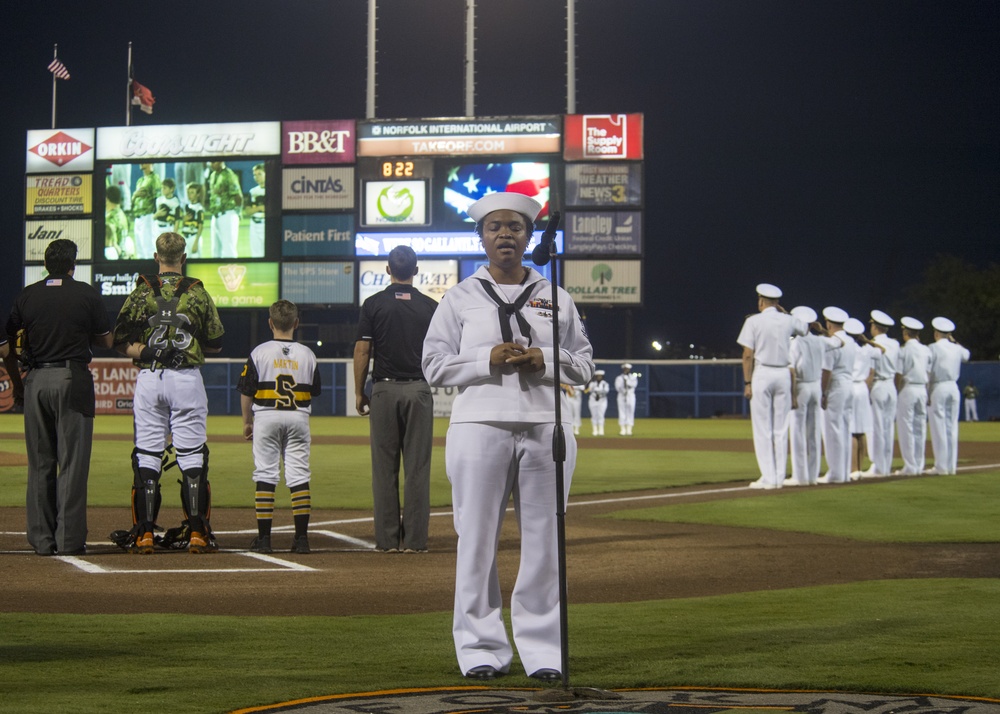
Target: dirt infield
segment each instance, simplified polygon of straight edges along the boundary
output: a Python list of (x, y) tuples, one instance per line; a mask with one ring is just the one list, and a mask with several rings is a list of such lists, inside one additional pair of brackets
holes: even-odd
[[(106, 534), (131, 522), (127, 509), (91, 509), (89, 554), (78, 558), (47, 558), (34, 555), (23, 541), (23, 509), (0, 508), (0, 555), (5, 577), (5, 610), (15, 612), (82, 613), (136, 613), (150, 610), (150, 602), (124, 597), (139, 576), (158, 592), (155, 611), (207, 614), (277, 615), (352, 615), (449, 611), (452, 606), (456, 541), (449, 512), (439, 510), (431, 520), (429, 554), (382, 554), (371, 550), (371, 520), (367, 511), (314, 511), (310, 555), (295, 555), (279, 550), (290, 547), (291, 535), (287, 531), (274, 534), (276, 553), (270, 557), (246, 553), (255, 517), (250, 509), (218, 509), (212, 518), (223, 551), (206, 557), (158, 550), (153, 556), (128, 555), (105, 539)], [(749, 491), (743, 483), (719, 486), (714, 494), (704, 488), (572, 498), (566, 521), (568, 580), (573, 604), (701, 596), (880, 579), (947, 577), (1000, 577), (1000, 544), (883, 544), (769, 530), (617, 520), (601, 517), (611, 511), (652, 505), (648, 495), (686, 502), (716, 498), (781, 498), (784, 493)], [(519, 545), (512, 516), (505, 523), (499, 564), (504, 588), (509, 593), (517, 567)], [(163, 523), (179, 515), (165, 508)], [(864, 482), (846, 488), (865, 488)]]

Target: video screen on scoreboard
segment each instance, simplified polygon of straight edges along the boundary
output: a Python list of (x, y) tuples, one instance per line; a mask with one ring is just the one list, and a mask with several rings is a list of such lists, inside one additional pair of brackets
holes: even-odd
[(251, 160), (141, 163), (118, 162), (105, 164), (103, 184), (95, 188), (95, 199), (101, 206), (95, 234), (95, 261), (150, 260), (155, 249), (155, 238), (163, 232), (177, 232), (186, 238), (188, 260), (261, 259), (268, 254), (266, 237), (277, 230), (269, 227), (280, 223), (280, 191), (266, 192), (268, 182), (276, 187), (280, 176), (276, 160)]
[(218, 308), (267, 308), (279, 298), (279, 264), (275, 262), (250, 262), (244, 263), (222, 262), (208, 262), (187, 265), (186, 275), (201, 281)]
[(490, 162), (449, 159), (438, 160), (435, 171), (443, 204), (441, 214), (449, 225), (466, 225), (474, 223), (467, 213), (469, 205), (491, 193), (508, 191), (525, 194), (539, 202), (543, 208), (536, 221), (544, 221), (549, 215), (550, 186), (552, 179), (551, 165), (547, 162), (525, 161)]

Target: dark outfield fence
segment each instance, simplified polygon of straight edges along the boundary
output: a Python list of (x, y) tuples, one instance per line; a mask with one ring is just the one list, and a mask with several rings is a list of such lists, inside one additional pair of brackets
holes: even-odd
[[(681, 361), (633, 362), (633, 370), (640, 373), (637, 395), (636, 418), (697, 418), (748, 417), (748, 402), (743, 397), (742, 367), (739, 360), (692, 360)], [(348, 406), (348, 379), (353, 380), (352, 363), (348, 360), (325, 360), (320, 363), (323, 393), (314, 403), (313, 415), (322, 416), (354, 415), (353, 396)], [(240, 415), (240, 396), (234, 389), (244, 362), (219, 360), (210, 362), (202, 370), (209, 397), (210, 412), (214, 415)], [(972, 362), (964, 365), (958, 385), (963, 388), (972, 380), (979, 391), (977, 402), (979, 420), (1000, 420), (1000, 362)], [(617, 405), (614, 390), (614, 377), (621, 373), (619, 362), (598, 361), (606, 373), (605, 378), (612, 386), (606, 418), (610, 421), (617, 418)], [(583, 401), (583, 418), (590, 418), (586, 397)], [(964, 419), (964, 406), (960, 414)]]

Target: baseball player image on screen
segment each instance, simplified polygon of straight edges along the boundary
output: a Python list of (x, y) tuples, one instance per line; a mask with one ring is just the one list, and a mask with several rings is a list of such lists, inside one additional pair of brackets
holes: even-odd
[(244, 438), (253, 442), (256, 522), (259, 534), (250, 545), (251, 552), (271, 553), (271, 531), (276, 489), (280, 475), (280, 461), (284, 462), (285, 481), (290, 490), (295, 531), (291, 552), (309, 554), (308, 527), (311, 509), (310, 488), (310, 420), (312, 398), (321, 394), (321, 382), (315, 355), (308, 347), (294, 341), (294, 332), (299, 323), (297, 306), (288, 300), (279, 300), (270, 307), (268, 323), (274, 338), (258, 346), (250, 354), (237, 385), (240, 394)]
[(162, 461), (169, 433), (182, 477), (181, 500), (190, 534), (188, 548), (194, 554), (217, 550), (210, 526), (211, 496), (208, 479), (207, 398), (200, 370), (207, 353), (219, 353), (224, 330), (213, 300), (200, 282), (183, 276), (185, 238), (170, 231), (157, 237), (154, 258), (158, 266), (158, 275), (141, 275), (117, 317), (113, 336), (115, 348), (140, 368), (136, 383), (133, 406), (135, 447), (132, 454), (133, 475), (132, 506), (134, 542), (129, 550), (147, 555), (153, 552), (156, 520), (161, 498), (159, 486)]

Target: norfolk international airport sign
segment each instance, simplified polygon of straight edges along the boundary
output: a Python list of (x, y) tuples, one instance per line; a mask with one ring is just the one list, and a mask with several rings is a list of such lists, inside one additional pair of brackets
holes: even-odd
[(539, 116), (535, 117), (459, 118), (445, 119), (366, 121), (357, 123), (357, 156), (379, 157), (386, 156), (462, 156), (528, 154), (558, 154), (561, 149), (561, 118), (557, 116)]

